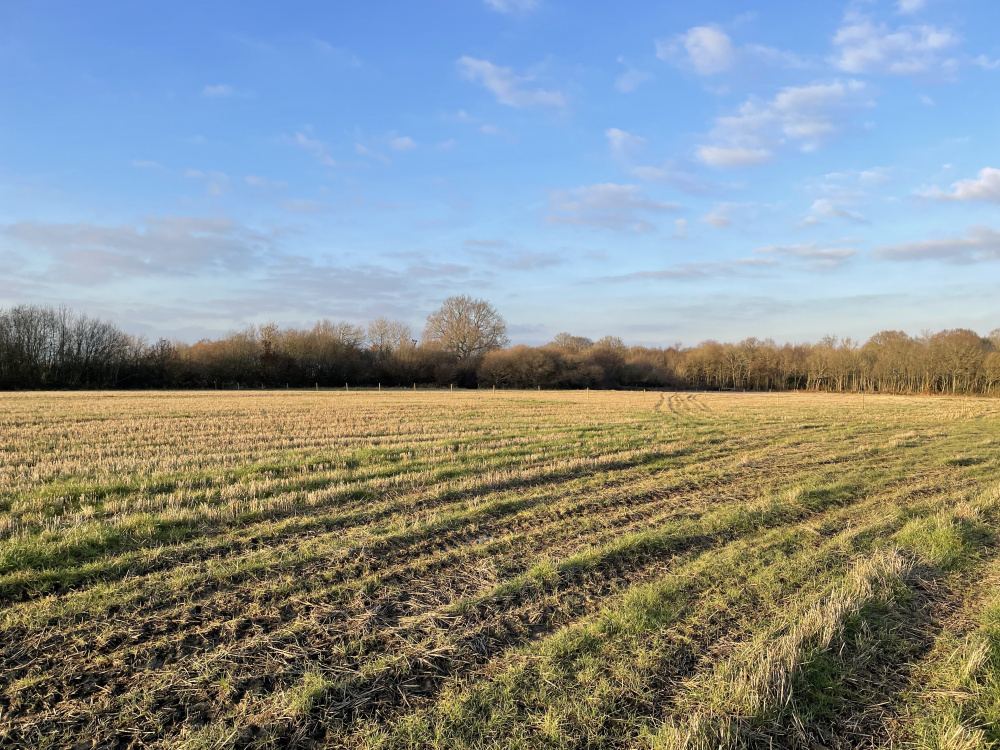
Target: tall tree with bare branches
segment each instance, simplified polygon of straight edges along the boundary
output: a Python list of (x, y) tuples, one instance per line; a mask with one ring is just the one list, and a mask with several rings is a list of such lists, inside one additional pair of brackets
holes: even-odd
[(423, 336), (424, 343), (434, 345), (454, 355), (459, 362), (463, 363), (478, 359), (490, 351), (508, 346), (507, 324), (491, 303), (483, 299), (477, 299), (467, 295), (448, 297), (438, 310), (428, 316)]

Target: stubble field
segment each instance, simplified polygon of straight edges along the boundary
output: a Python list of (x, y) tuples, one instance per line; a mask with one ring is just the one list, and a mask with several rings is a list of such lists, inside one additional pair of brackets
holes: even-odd
[(994, 747), (1000, 739), (1000, 401), (981, 399), (813, 395), (571, 392), (210, 393), (0, 394), (0, 748), (431, 748)]

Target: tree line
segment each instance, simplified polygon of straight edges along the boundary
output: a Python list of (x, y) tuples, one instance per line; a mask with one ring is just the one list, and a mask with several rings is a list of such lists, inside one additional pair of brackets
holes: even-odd
[(462, 296), (449, 298), (429, 319), (419, 341), (407, 324), (382, 317), (364, 325), (324, 320), (304, 329), (269, 325), (251, 326), (218, 339), (207, 339), (191, 344), (163, 339), (154, 342), (124, 332), (114, 324), (61, 307), (21, 305), (0, 309), (0, 389), (151, 388), (270, 388), (444, 386), (518, 388), (660, 388), (714, 390), (803, 390), (913, 394), (1000, 394), (1000, 328), (985, 336), (964, 328), (912, 336), (900, 331), (881, 331), (863, 343), (849, 338), (826, 337), (815, 343), (777, 345), (773, 339), (748, 338), (736, 343), (706, 341), (691, 347), (628, 346), (615, 335), (597, 340), (562, 332), (544, 346), (510, 346), (505, 321), (488, 301)]

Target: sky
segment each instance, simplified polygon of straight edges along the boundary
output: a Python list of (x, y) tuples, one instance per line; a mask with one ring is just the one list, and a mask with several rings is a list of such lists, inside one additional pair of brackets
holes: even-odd
[(485, 297), (506, 317), (514, 343), (543, 344), (560, 331), (654, 345), (764, 337), (796, 342), (833, 334), (863, 340), (877, 331), (969, 327), (984, 334), (1000, 325), (1000, 3), (990, 0), (725, 1), (453, 0), (342, 2), (4, 0), (0, 5), (0, 307), (21, 303), (61, 304), (115, 321), (133, 333), (193, 341), (256, 323), (307, 326), (322, 318), (363, 322), (384, 314), (421, 329), (426, 316), (451, 294)]

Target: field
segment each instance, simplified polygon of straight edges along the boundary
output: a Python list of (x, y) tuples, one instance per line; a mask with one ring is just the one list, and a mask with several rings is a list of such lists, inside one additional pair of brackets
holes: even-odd
[(322, 392), (0, 394), (0, 748), (430, 748), (994, 747), (1000, 742), (1000, 400), (766, 393)]

